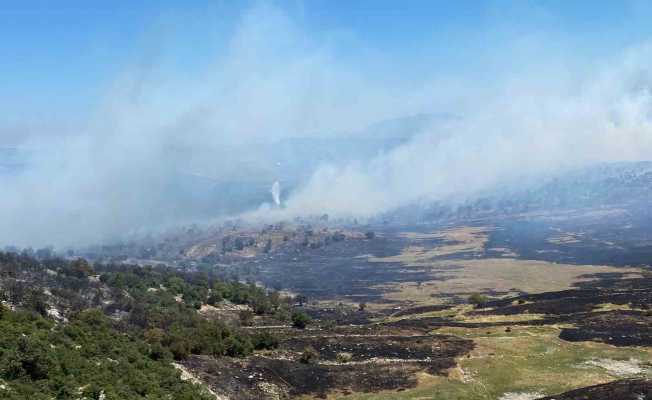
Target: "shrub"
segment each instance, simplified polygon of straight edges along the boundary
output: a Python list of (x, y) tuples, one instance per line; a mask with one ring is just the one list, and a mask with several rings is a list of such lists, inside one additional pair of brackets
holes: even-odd
[(253, 345), (251, 341), (247, 338), (235, 337), (236, 336), (231, 336), (226, 339), (226, 355), (233, 357), (247, 356), (253, 352)]
[(306, 364), (315, 363), (319, 358), (319, 353), (312, 346), (308, 346), (306, 347), (305, 347), (300, 357), (299, 361)]
[(244, 310), (239, 313), (239, 317), (241, 325), (244, 326), (251, 326), (253, 323), (254, 318), (254, 314), (253, 312), (248, 310)]
[(167, 360), (171, 358), (172, 358), (172, 354), (164, 347), (159, 343), (156, 343), (151, 346), (150, 353), (150, 358), (157, 361), (160, 360)]
[(255, 313), (259, 315), (267, 314), (272, 311), (272, 306), (270, 300), (266, 296), (262, 295), (263, 296), (258, 296), (251, 301), (251, 305)]
[(183, 360), (187, 358), (190, 354), (190, 350), (188, 345), (189, 344), (181, 340), (174, 340), (169, 347), (170, 350), (175, 360)]
[(163, 340), (165, 336), (165, 332), (162, 329), (158, 328), (151, 328), (147, 330), (143, 333), (143, 335), (145, 341), (151, 344), (155, 343), (159, 343)]
[(214, 292), (208, 297), (207, 302), (208, 305), (214, 306), (219, 303), (223, 300), (223, 298), (219, 292)]
[(472, 304), (477, 307), (478, 306), (488, 301), (488, 297), (478, 293), (474, 293), (470, 295), (468, 300), (470, 304)]
[(336, 356), (336, 360), (341, 363), (347, 363), (351, 361), (352, 361), (353, 356), (351, 353), (347, 352), (339, 352)]
[(337, 322), (335, 320), (331, 319), (324, 319), (321, 324), (322, 328), (326, 329), (328, 330), (333, 329), (337, 326)]
[(307, 297), (304, 295), (299, 295), (295, 297), (295, 301), (300, 305), (298, 306), (303, 306), (304, 303), (307, 302)]
[(278, 338), (268, 331), (264, 331), (253, 335), (251, 338), (255, 350), (273, 349), (277, 348), (279, 344)]
[(275, 318), (282, 322), (287, 322), (291, 320), (291, 315), (289, 311), (284, 308), (280, 308), (273, 314), (274, 318)]
[(299, 329), (304, 329), (312, 320), (312, 318), (304, 312), (302, 311), (296, 311), (292, 314), (292, 318), (293, 326)]

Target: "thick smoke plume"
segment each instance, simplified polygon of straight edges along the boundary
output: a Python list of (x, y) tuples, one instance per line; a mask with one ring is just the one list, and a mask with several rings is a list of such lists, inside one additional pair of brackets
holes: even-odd
[(455, 110), (464, 117), (443, 126), (424, 131), (408, 143), (365, 163), (357, 163), (341, 166), (324, 166), (316, 172), (306, 186), (287, 201), (288, 209), (303, 212), (325, 212), (341, 215), (370, 215), (420, 200), (444, 200), (470, 196), (505, 184), (516, 184), (562, 170), (601, 162), (649, 160), (652, 156), (652, 56), (649, 46), (634, 48), (622, 55), (624, 61), (604, 65), (586, 78), (573, 82), (559, 82), (546, 76), (498, 89), (491, 98), (479, 97), (470, 108)]
[[(217, 200), (236, 195), (220, 189), (235, 182), (261, 186), (266, 201), (270, 182), (277, 178), (279, 161), (290, 165), (292, 160), (278, 160), (267, 149), (290, 138), (350, 138), (375, 122), (419, 114), (448, 114), (456, 117), (424, 126), (397, 145), (373, 156), (333, 163), (315, 160), (317, 168), (293, 168), (299, 177), (281, 209), (264, 211), (269, 218), (328, 213), (341, 216), (368, 216), (416, 201), (467, 197), (501, 184), (513, 183), (566, 168), (607, 161), (649, 159), (652, 152), (652, 50), (640, 44), (601, 60), (575, 60), (571, 63), (553, 62), (543, 48), (533, 62), (512, 60), (513, 48), (504, 49), (491, 71), (468, 73), (442, 72), (421, 77), (408, 73), (410, 64), (435, 61), (413, 57), (397, 63), (355, 41), (345, 43), (350, 53), (369, 54), (365, 60), (343, 56), (339, 45), (323, 38), (312, 37), (279, 9), (263, 6), (248, 11), (209, 64), (189, 75), (171, 73), (164, 63), (146, 62), (117, 76), (100, 107), (91, 115), (81, 115), (64, 130), (43, 131), (24, 138), (17, 144), (27, 158), (25, 170), (0, 176), (0, 245), (69, 246), (124, 239), (131, 234), (180, 223), (210, 220), (233, 211), (197, 198), (196, 185), (220, 188), (214, 195)], [(17, 145), (14, 127), (0, 146)], [(202, 204), (202, 213), (193, 212), (193, 204)], [(254, 211), (259, 203), (251, 202), (252, 216), (262, 216)], [(487, 84), (487, 74), (499, 70), (497, 74)]]

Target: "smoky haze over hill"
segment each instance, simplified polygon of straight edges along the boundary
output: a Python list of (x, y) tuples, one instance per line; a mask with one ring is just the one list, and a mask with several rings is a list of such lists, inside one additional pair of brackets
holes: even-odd
[[(483, 74), (465, 74), (447, 71), (420, 76), (400, 72), (388, 73), (378, 66), (391, 65), (402, 71), (400, 63), (355, 42), (349, 48), (370, 55), (367, 63), (342, 58), (336, 45), (322, 37), (313, 37), (282, 10), (269, 6), (255, 6), (243, 16), (209, 66), (193, 74), (174, 74), (163, 61), (136, 62), (112, 81), (97, 109), (77, 116), (65, 129), (55, 126), (17, 139), (14, 133), (0, 141), (0, 222), (0, 245), (62, 246), (95, 243), (159, 227), (244, 213), (253, 217), (281, 218), (328, 213), (335, 216), (370, 217), (414, 202), (466, 198), (500, 185), (527, 182), (530, 178), (597, 163), (648, 160), (652, 152), (652, 47), (637, 42), (610, 57), (594, 60), (546, 49), (544, 39), (530, 43), (506, 43), (488, 63), (493, 66)], [(283, 209), (258, 208), (264, 202), (270, 202), (269, 188), (275, 180), (281, 180)], [(0, 127), (0, 132), (16, 132), (14, 127)], [(536, 53), (536, 59), (521, 56)]]

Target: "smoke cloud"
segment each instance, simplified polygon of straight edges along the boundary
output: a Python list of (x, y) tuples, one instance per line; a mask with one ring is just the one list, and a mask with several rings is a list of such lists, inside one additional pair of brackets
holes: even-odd
[[(278, 177), (279, 169), (294, 163), (269, 149), (292, 138), (350, 140), (362, 131), (367, 139), (374, 134), (365, 129), (380, 121), (421, 114), (447, 114), (456, 116), (423, 126), (396, 145), (369, 156), (352, 157), (340, 162), (314, 160), (304, 171), (299, 163), (292, 172), (299, 176), (280, 209), (254, 211), (260, 203), (257, 197), (249, 197), (251, 216), (279, 218), (328, 213), (337, 216), (368, 216), (416, 201), (462, 198), (508, 182), (596, 162), (649, 159), (652, 149), (652, 52), (650, 46), (638, 45), (602, 60), (571, 60), (566, 63), (543, 52), (535, 60), (514, 62), (514, 47), (498, 49), (504, 57), (492, 57), (488, 71), (468, 73), (447, 71), (418, 76), (407, 73), (411, 62), (435, 62), (415, 56), (398, 63), (357, 41), (344, 42), (350, 52), (365, 54), (364, 60), (341, 55), (342, 44), (311, 35), (283, 11), (270, 6), (257, 6), (247, 12), (208, 64), (190, 74), (179, 73), (162, 61), (139, 62), (114, 80), (97, 109), (88, 115), (80, 115), (64, 129), (37, 132), (17, 140), (16, 127), (0, 127), (0, 146), (17, 146), (27, 159), (24, 170), (0, 175), (0, 244), (74, 246), (118, 240), (159, 227), (206, 220), (245, 210), (227, 208), (220, 201), (236, 195), (222, 188), (234, 182), (261, 188), (262, 201), (269, 201), (269, 187)], [(520, 41), (516, 46), (529, 54), (539, 45)], [(199, 187), (216, 187), (208, 199), (200, 199)]]
[(554, 81), (555, 77), (538, 77), (512, 84), (507, 83), (490, 98), (479, 98), (464, 110), (455, 110), (464, 117), (442, 127), (427, 129), (408, 143), (365, 163), (356, 163), (343, 166), (324, 166), (315, 173), (309, 183), (288, 201), (288, 208), (302, 211), (325, 212), (343, 216), (364, 215), (368, 216), (417, 201), (442, 200), (471, 196), (501, 185), (513, 184), (560, 170), (604, 162), (649, 160), (652, 149), (652, 49), (648, 46), (639, 46), (622, 54), (622, 61), (604, 64), (583, 79), (572, 82)]

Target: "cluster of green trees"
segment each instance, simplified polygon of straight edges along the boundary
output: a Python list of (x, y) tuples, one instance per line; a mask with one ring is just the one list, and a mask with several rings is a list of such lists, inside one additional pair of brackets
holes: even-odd
[[(19, 311), (0, 308), (0, 398), (58, 398), (119, 399), (152, 398), (201, 399), (206, 397), (200, 388), (181, 382), (171, 360), (182, 360), (193, 354), (220, 356), (246, 356), (257, 350), (278, 347), (278, 338), (266, 331), (249, 331), (201, 316), (197, 311), (204, 304), (217, 305), (224, 300), (251, 306), (253, 315), (272, 315), (303, 329), (310, 320), (305, 314), (293, 312), (290, 299), (252, 284), (224, 280), (205, 272), (190, 272), (164, 267), (125, 265), (90, 264), (84, 260), (47, 259), (38, 260), (28, 255), (0, 252), (0, 299), (16, 306)], [(64, 312), (56, 322), (49, 314), (54, 307)]]
[(212, 399), (205, 389), (181, 380), (178, 371), (170, 364), (170, 358), (160, 357), (155, 347), (142, 340), (115, 330), (110, 319), (99, 310), (88, 310), (78, 313), (68, 324), (57, 324), (32, 312), (22, 311), (11, 311), (3, 306), (0, 310), (0, 398), (14, 400), (30, 398), (35, 400), (80, 398), (87, 399), (125, 400), (149, 398), (200, 399)]
[(238, 304), (250, 305), (255, 313), (260, 315), (273, 313), (280, 308), (288, 308), (290, 299), (282, 297), (276, 290), (270, 293), (252, 283), (247, 284), (236, 281), (226, 281), (206, 272), (185, 272), (170, 268), (164, 267), (121, 265), (96, 265), (96, 271), (101, 274), (100, 280), (109, 286), (126, 290), (133, 296), (142, 296), (147, 292), (153, 292), (157, 293), (161, 291), (176, 295), (181, 295), (184, 303), (192, 305), (198, 309), (205, 303), (213, 305), (225, 300)]
[(271, 314), (289, 306), (289, 301), (275, 292), (269, 293), (256, 285), (222, 281), (204, 272), (189, 273), (162, 267), (145, 267), (122, 265), (98, 265), (97, 270), (101, 272), (100, 281), (127, 294), (118, 305), (117, 310), (129, 312), (128, 321), (129, 328), (157, 349), (163, 358), (168, 352), (177, 360), (181, 360), (192, 354), (202, 354), (216, 356), (247, 356), (255, 349), (275, 348), (279, 341), (268, 336), (270, 335), (254, 334), (228, 326), (218, 320), (209, 320), (197, 314), (196, 310), (203, 304), (215, 305), (224, 300), (251, 306), (256, 314)]

